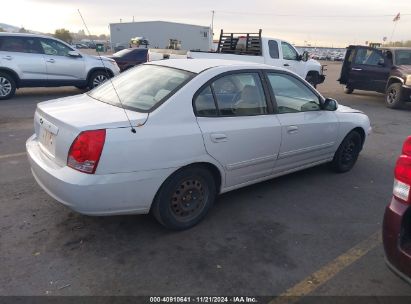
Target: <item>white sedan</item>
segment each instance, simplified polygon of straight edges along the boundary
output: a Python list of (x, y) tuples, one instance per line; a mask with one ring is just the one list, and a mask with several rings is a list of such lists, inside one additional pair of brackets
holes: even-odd
[(41, 187), (53, 198), (77, 212), (90, 215), (144, 214), (150, 212), (165, 226), (172, 229), (186, 229), (196, 224), (206, 215), (217, 195), (255, 183), (324, 163), (330, 163), (337, 173), (349, 171), (354, 165), (371, 129), (368, 117), (362, 112), (340, 105), (334, 99), (326, 99), (304, 80), (291, 72), (265, 65), (218, 60), (204, 60), (188, 59), (156, 61), (133, 68), (85, 94), (39, 103), (35, 115), (35, 133), (26, 144), (33, 175)]

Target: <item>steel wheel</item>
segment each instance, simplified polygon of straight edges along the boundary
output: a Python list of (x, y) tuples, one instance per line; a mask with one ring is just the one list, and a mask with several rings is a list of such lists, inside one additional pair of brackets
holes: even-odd
[(356, 151), (358, 150), (356, 146), (356, 144), (354, 140), (350, 139), (345, 145), (343, 148), (341, 161), (343, 165), (350, 165), (350, 164), (356, 157), (358, 152)]
[(394, 109), (399, 108), (401, 107), (403, 103), (402, 96), (402, 91), (401, 93), (402, 88), (400, 83), (393, 83), (387, 88), (385, 100), (387, 108), (388, 107)]
[(187, 179), (180, 183), (180, 184), (175, 190), (172, 196), (170, 203), (171, 210), (173, 215), (180, 221), (190, 221), (195, 218), (201, 213), (204, 208), (207, 197), (208, 190), (206, 185), (198, 179)]
[(6, 78), (2, 76), (0, 76), (0, 97), (7, 97), (12, 91), (12, 85), (10, 81)]
[(387, 102), (388, 104), (392, 104), (396, 101), (397, 95), (398, 94), (396, 89), (394, 88), (392, 88), (388, 91), (387, 96)]
[(331, 167), (337, 172), (341, 173), (346, 172), (352, 169), (356, 162), (358, 158), (360, 152), (362, 148), (362, 138), (360, 134), (356, 131), (351, 131), (345, 138), (342, 142), (337, 150), (331, 163)]

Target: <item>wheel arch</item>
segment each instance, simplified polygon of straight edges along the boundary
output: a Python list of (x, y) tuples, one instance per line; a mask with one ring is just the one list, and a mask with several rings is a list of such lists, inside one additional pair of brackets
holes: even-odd
[(386, 91), (393, 83), (397, 83), (404, 84), (404, 80), (399, 77), (393, 76), (392, 76), (388, 79), (386, 87)]
[(93, 68), (88, 72), (86, 80), (87, 80), (87, 84), (90, 80), (90, 78), (92, 74), (98, 71), (107, 72), (109, 73), (110, 77), (110, 78), (114, 76), (114, 75), (113, 71), (108, 68), (104, 69), (106, 68), (100, 67), (96, 67), (94, 68)]
[(2, 67), (0, 67), (0, 72), (6, 73), (10, 75), (12, 77), (16, 84), (16, 87), (19, 88), (20, 84), (20, 79), (17, 73), (14, 71), (8, 68)]

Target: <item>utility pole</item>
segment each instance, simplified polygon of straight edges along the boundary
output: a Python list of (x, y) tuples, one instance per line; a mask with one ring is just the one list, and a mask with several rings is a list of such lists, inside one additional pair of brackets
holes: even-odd
[(214, 18), (215, 12), (214, 10), (210, 11), (212, 12), (212, 16), (211, 29), (211, 36), (213, 42), (214, 34)]

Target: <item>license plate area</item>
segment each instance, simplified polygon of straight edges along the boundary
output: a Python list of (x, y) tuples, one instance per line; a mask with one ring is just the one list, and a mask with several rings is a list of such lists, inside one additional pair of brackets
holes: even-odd
[(40, 127), (39, 138), (40, 145), (43, 151), (53, 157), (55, 156), (55, 134), (54, 134), (48, 130), (43, 127)]

